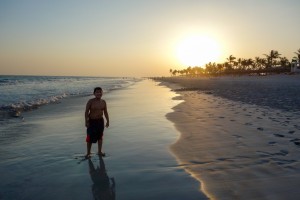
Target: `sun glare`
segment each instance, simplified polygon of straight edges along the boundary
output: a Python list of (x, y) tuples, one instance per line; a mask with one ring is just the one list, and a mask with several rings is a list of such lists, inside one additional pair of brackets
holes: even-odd
[(216, 62), (220, 55), (220, 50), (219, 46), (217, 42), (211, 38), (206, 36), (191, 36), (181, 41), (177, 47), (177, 51), (176, 51), (178, 59), (180, 60), (183, 65), (192, 66), (201, 66), (210, 62)]

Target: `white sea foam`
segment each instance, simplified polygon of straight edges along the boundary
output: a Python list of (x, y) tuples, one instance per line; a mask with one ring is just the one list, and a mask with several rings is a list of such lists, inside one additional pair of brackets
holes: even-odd
[(105, 92), (126, 87), (138, 80), (134, 78), (130, 78), (86, 77), (68, 77), (46, 76), (0, 76), (0, 112), (12, 112), (30, 110), (45, 104), (54, 103), (58, 102), (62, 99), (68, 97), (92, 95), (94, 87), (102, 87)]

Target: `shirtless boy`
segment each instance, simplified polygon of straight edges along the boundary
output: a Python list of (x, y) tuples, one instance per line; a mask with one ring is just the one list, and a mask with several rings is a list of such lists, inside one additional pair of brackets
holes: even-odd
[(98, 87), (97, 86), (94, 90), (94, 94), (95, 98), (91, 99), (87, 102), (85, 113), (85, 124), (87, 128), (87, 135), (86, 139), (87, 145), (87, 153), (85, 157), (89, 159), (91, 152), (92, 143), (96, 143), (98, 140), (98, 153), (101, 157), (106, 155), (102, 152), (103, 134), (104, 128), (104, 124), (103, 113), (106, 119), (106, 127), (109, 127), (109, 117), (105, 100), (101, 99), (103, 93), (102, 88)]

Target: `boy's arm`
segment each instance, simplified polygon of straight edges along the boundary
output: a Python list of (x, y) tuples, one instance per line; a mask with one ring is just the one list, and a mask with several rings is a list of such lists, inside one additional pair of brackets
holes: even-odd
[(91, 100), (89, 100), (86, 105), (85, 116), (85, 126), (88, 127), (89, 125), (89, 113), (91, 104)]
[(105, 101), (104, 100), (105, 104), (104, 111), (104, 115), (106, 119), (106, 127), (109, 127), (109, 117), (107, 109), (107, 105)]

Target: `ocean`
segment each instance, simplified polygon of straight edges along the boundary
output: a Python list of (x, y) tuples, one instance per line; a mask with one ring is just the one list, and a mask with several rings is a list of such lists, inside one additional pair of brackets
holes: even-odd
[(20, 117), (22, 112), (34, 109), (47, 104), (58, 103), (65, 98), (83, 96), (92, 95), (94, 87), (101, 86), (105, 93), (112, 90), (121, 89), (129, 86), (139, 80), (135, 78), (98, 77), (82, 77), (60, 76), (14, 76), (2, 75), (0, 78), (0, 121), (2, 121), (6, 118), (11, 117)]

